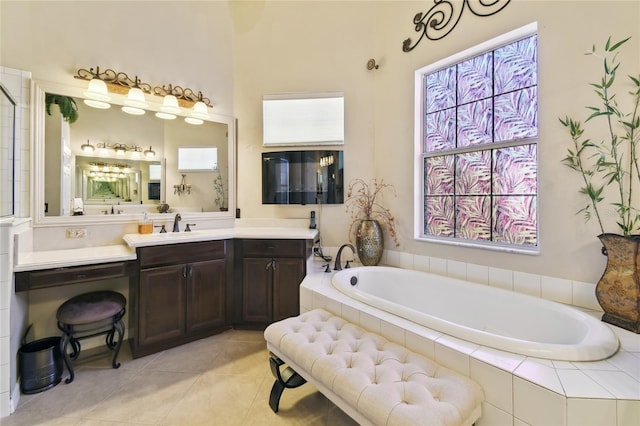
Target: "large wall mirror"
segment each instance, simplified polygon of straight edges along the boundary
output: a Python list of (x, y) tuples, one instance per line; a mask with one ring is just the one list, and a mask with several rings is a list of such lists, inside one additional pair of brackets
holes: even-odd
[[(185, 213), (193, 217), (212, 218), (232, 218), (235, 210), (235, 151), (235, 135), (234, 120), (230, 117), (210, 113), (210, 119), (199, 125), (188, 124), (180, 116), (172, 120), (163, 120), (153, 114), (160, 109), (161, 98), (148, 100), (149, 110), (143, 115), (126, 114), (120, 107), (124, 102), (124, 95), (112, 95), (111, 108), (106, 109), (92, 108), (83, 102), (83, 88), (43, 82), (33, 82), (34, 143), (34, 176), (33, 187), (35, 203), (32, 207), (35, 225), (45, 225), (136, 221), (145, 211), (149, 214)], [(179, 151), (200, 148), (215, 152), (217, 161), (210, 167), (193, 170), (180, 169), (178, 163)], [(65, 120), (56, 101), (59, 96), (77, 106), (77, 120)]]
[(14, 183), (15, 163), (14, 159), (15, 155), (15, 131), (16, 103), (6, 87), (0, 83), (0, 217), (7, 216), (12, 216), (14, 213)]

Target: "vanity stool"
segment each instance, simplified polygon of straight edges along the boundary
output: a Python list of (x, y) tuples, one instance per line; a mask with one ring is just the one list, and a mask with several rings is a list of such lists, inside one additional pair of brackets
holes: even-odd
[[(106, 334), (106, 345), (113, 353), (112, 365), (115, 370), (121, 365), (116, 361), (123, 339), (125, 329), (122, 319), (125, 313), (126, 299), (122, 294), (112, 291), (96, 291), (78, 295), (64, 302), (58, 309), (56, 314), (58, 327), (63, 333), (60, 344), (64, 362), (70, 374), (65, 383), (71, 383), (74, 378), (74, 371), (71, 361), (77, 360), (81, 349), (79, 340), (99, 335)], [(117, 331), (118, 335), (117, 340), (113, 340)], [(72, 353), (67, 352), (70, 344)]]

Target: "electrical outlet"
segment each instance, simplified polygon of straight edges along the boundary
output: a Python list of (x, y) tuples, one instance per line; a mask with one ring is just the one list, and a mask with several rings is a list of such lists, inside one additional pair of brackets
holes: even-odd
[(86, 237), (86, 229), (82, 228), (69, 228), (67, 229), (66, 230), (66, 238), (82, 238)]

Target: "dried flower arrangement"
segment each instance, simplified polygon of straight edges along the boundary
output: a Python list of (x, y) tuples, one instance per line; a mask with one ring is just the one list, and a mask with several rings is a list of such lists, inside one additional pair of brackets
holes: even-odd
[(352, 241), (351, 237), (358, 224), (363, 220), (376, 220), (380, 223), (381, 227), (387, 231), (393, 240), (396, 247), (400, 246), (395, 228), (395, 218), (389, 209), (380, 204), (377, 200), (378, 196), (386, 189), (393, 191), (394, 197), (397, 196), (393, 185), (384, 183), (382, 180), (373, 179), (368, 183), (361, 179), (354, 179), (349, 184), (347, 194), (347, 199), (345, 203), (347, 212), (349, 212), (351, 217), (351, 223), (349, 229), (349, 240)]

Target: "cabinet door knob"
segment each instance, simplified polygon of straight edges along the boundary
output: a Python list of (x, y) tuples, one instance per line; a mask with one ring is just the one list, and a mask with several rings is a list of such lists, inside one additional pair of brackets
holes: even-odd
[(186, 278), (187, 276), (187, 266), (186, 264), (183, 268), (183, 277)]

